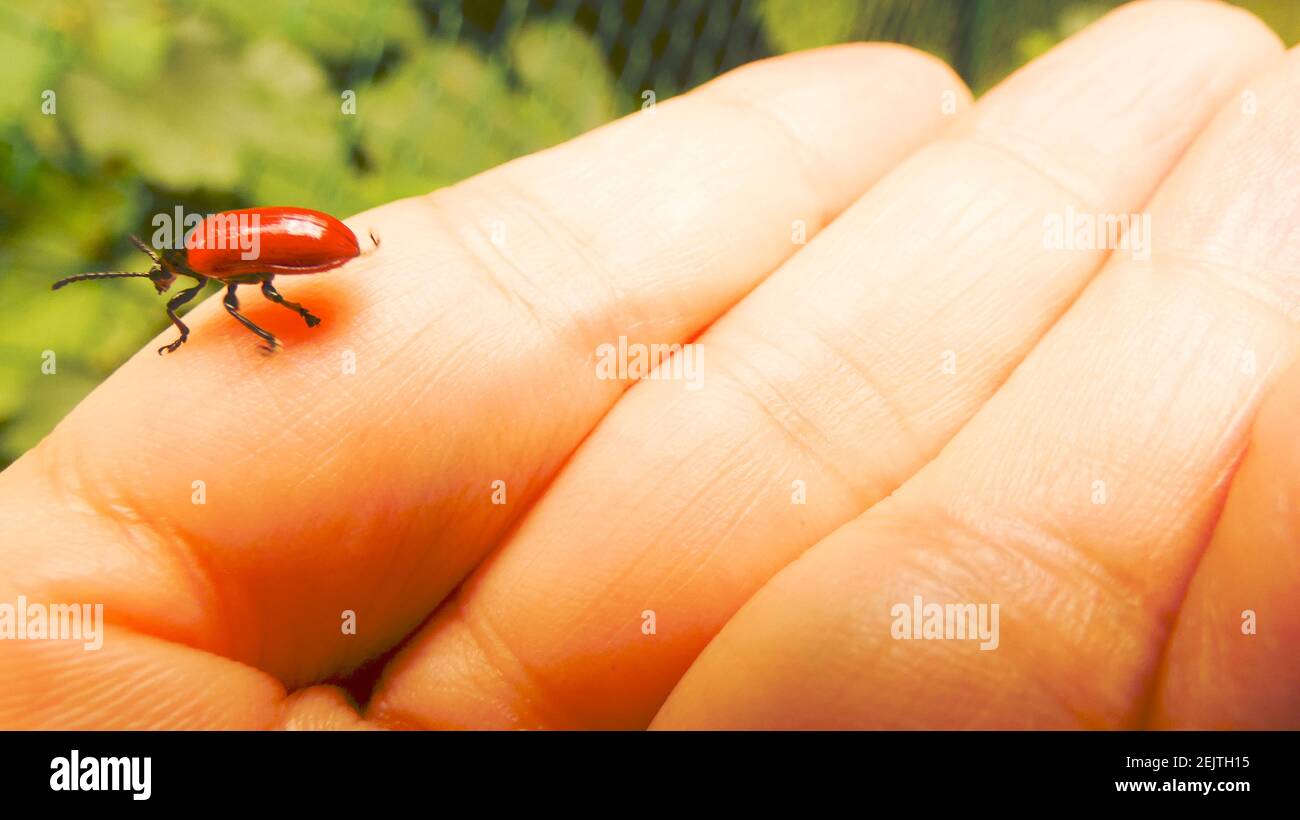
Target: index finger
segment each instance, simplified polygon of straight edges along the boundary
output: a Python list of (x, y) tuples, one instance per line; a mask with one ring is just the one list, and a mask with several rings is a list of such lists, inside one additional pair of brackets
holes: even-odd
[[(189, 315), (194, 337), (175, 355), (159, 359), (149, 345), (84, 402), (43, 443), (0, 476), (0, 516), (10, 530), (0, 551), (0, 589), (12, 595), (103, 602), (110, 627), (161, 639), (245, 664), (289, 685), (329, 676), (386, 648), (414, 627), (513, 522), (626, 385), (592, 378), (595, 348), (615, 341), (669, 343), (690, 338), (796, 249), (790, 230), (800, 220), (813, 233), (914, 146), (942, 127), (944, 92), (966, 93), (949, 69), (908, 49), (851, 45), (749, 66), (684, 97), (433, 195), (394, 203), (350, 221), (359, 234), (373, 227), (385, 242), (379, 254), (324, 276), (281, 281), (283, 294), (324, 319), (313, 331), (281, 307), (248, 300), (247, 315), (289, 343), (286, 353), (264, 359), (251, 337), (210, 299)], [(11, 724), (45, 693), (35, 690), (5, 702), (0, 722)], [(357, 633), (340, 629), (351, 612)]]

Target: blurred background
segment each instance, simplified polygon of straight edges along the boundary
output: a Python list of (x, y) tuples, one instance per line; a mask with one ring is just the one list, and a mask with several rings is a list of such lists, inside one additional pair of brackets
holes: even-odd
[[(37, 442), (89, 391), (168, 323), (150, 284), (129, 279), (51, 292), (48, 285), (58, 277), (89, 270), (144, 270), (146, 259), (129, 245), (128, 234), (151, 235), (153, 215), (182, 206), (188, 214), (259, 205), (298, 205), (344, 216), (390, 200), (444, 186), (514, 157), (546, 147), (641, 107), (647, 89), (661, 102), (742, 63), (789, 51), (853, 40), (896, 40), (934, 53), (954, 66), (977, 94), (1119, 2), (1033, 0), (488, 0), (455, 3), (438, 0), (107, 0), (0, 0), (0, 468)], [(1292, 44), (1300, 40), (1300, 0), (1239, 0)], [(355, 93), (355, 114), (346, 113), (347, 91)], [(51, 374), (47, 350), (57, 354)]]

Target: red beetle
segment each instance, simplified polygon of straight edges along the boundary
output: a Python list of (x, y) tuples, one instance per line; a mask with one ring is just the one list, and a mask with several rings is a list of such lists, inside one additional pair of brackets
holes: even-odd
[[(269, 207), (228, 211), (208, 216), (187, 236), (182, 249), (166, 249), (156, 252), (134, 235), (130, 239), (155, 262), (149, 272), (96, 272), (71, 276), (52, 284), (56, 290), (72, 282), (102, 278), (149, 277), (160, 295), (168, 290), (179, 275), (193, 278), (198, 283), (174, 296), (166, 305), (167, 314), (180, 333), (179, 339), (158, 349), (158, 353), (173, 352), (188, 339), (189, 330), (175, 312), (180, 306), (193, 299), (212, 278), (227, 285), (224, 306), (231, 315), (266, 342), (265, 350), (273, 351), (281, 345), (273, 335), (240, 314), (236, 288), (242, 284), (260, 284), (264, 297), (301, 315), (311, 328), (321, 321), (301, 305), (285, 300), (271, 283), (276, 275), (313, 274), (333, 269), (362, 254), (355, 234), (339, 220), (322, 212), (294, 207)], [(380, 243), (373, 231), (370, 235), (376, 249)]]

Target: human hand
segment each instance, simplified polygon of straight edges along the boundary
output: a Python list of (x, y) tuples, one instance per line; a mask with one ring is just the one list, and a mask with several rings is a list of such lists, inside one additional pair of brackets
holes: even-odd
[[(1295, 58), (1257, 84), (1258, 114), (1233, 113), (1241, 87), (1281, 52), (1262, 24), (1227, 8), (1176, 3), (1122, 10), (1012, 78), (858, 201), (806, 249), (790, 241), (798, 220), (814, 234), (917, 146), (948, 126), (944, 101), (965, 102), (958, 79), (932, 61), (896, 47), (846, 46), (755, 65), (687, 97), (426, 198), (398, 202), (349, 221), (385, 237), (379, 255), (284, 291), (325, 319), (311, 332), (269, 307), (248, 309), (289, 345), (283, 356), (263, 358), (211, 300), (188, 315), (196, 336), (169, 362), (145, 350), (81, 405), (49, 439), (0, 476), (0, 600), (103, 601), (109, 626), (100, 652), (61, 642), (0, 641), (0, 726), (349, 726), (360, 719), (336, 688), (313, 686), (395, 646), (439, 604), (443, 607), (390, 664), (365, 717), (382, 726), (646, 726), (674, 687), (658, 725), (1132, 725), (1146, 720), (1145, 697), (1158, 689), (1161, 722), (1294, 723), (1296, 607), (1264, 648), (1206, 647), (1197, 630), (1219, 629), (1228, 592), (1285, 617), (1286, 532), (1250, 535), (1284, 450), (1257, 446), (1188, 597), (1163, 673), (1157, 666), (1261, 396), (1294, 352), (1295, 283), (1294, 119), (1285, 96), (1300, 75)], [(1147, 208), (1159, 237), (1149, 263), (1115, 257), (1089, 288), (1106, 252), (1045, 249), (1043, 214), (1136, 212), (1224, 104), (1228, 106)], [(927, 600), (1000, 602), (1005, 632), (995, 653), (959, 642), (892, 642), (888, 608), (919, 593)], [(644, 344), (698, 341), (706, 352), (703, 384), (597, 379), (594, 350), (623, 336)], [(1228, 678), (1251, 664), (1292, 682), (1270, 704), (1224, 717), (1176, 685), (1203, 670)], [(1239, 545), (1248, 537), (1276, 548), (1270, 576)], [(1258, 431), (1285, 438), (1288, 420), (1279, 410)], [(339, 629), (343, 612), (356, 613), (356, 635)], [(790, 503), (794, 480), (806, 486), (806, 504)], [(1095, 480), (1105, 481), (1106, 504), (1092, 504)]]

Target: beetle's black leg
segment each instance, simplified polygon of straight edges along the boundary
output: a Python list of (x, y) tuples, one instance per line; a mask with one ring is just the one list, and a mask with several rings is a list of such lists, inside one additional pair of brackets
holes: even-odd
[(281, 346), (279, 342), (272, 334), (261, 328), (248, 319), (239, 312), (239, 303), (236, 293), (237, 284), (231, 283), (228, 287), (223, 303), (228, 312), (246, 327), (266, 342), (262, 349), (272, 353)]
[(269, 278), (262, 283), (261, 288), (263, 295), (269, 300), (290, 309), (302, 316), (309, 327), (314, 327), (319, 324), (321, 320), (309, 312), (306, 308), (299, 304), (285, 300), (274, 287)]
[(158, 349), (158, 354), (174, 352), (187, 340), (189, 333), (188, 327), (181, 321), (176, 312), (179, 307), (192, 299), (203, 289), (207, 282), (207, 277), (199, 277), (196, 285), (175, 295), (166, 305), (166, 311), (171, 321), (180, 332), (179, 338), (173, 342)]

